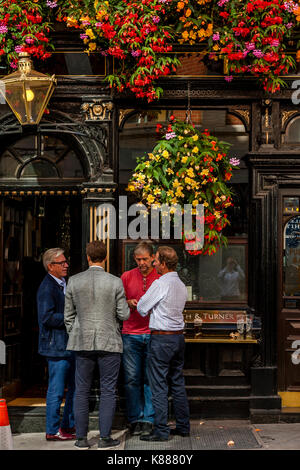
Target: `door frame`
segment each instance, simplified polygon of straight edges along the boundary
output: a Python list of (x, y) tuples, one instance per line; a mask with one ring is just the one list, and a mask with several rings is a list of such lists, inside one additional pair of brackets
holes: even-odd
[[(293, 309), (292, 308), (290, 314), (284, 307), (283, 284), (283, 239), (284, 227), (289, 219), (284, 219), (283, 206), (284, 197), (300, 197), (300, 189), (291, 186), (290, 188), (279, 189), (278, 194), (278, 215), (277, 219), (278, 227), (278, 270), (277, 309), (277, 340), (278, 374), (278, 390), (282, 392), (300, 392), (300, 386), (288, 386), (286, 374), (286, 353), (292, 351), (292, 349), (288, 347), (286, 333), (286, 322), (289, 317), (292, 321), (294, 316), (296, 313), (300, 320), (300, 307)], [(286, 214), (291, 218), (295, 217), (297, 213)], [(300, 217), (300, 212), (298, 214)]]

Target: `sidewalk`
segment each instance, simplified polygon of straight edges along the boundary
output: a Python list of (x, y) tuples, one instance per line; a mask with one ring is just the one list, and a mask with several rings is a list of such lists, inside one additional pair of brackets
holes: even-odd
[[(300, 450), (300, 423), (290, 424), (285, 423), (271, 424), (252, 424), (248, 421), (244, 420), (228, 420), (224, 421), (208, 420), (193, 420), (191, 423), (191, 434), (190, 438), (172, 437), (168, 442), (148, 443), (139, 440), (139, 438), (131, 436), (127, 430), (117, 430), (112, 432), (113, 438), (119, 438), (121, 442), (120, 446), (110, 449), (110, 451), (168, 450), (173, 451), (190, 450), (267, 450)], [(14, 434), (13, 438), (14, 450), (77, 450), (74, 446), (74, 441), (60, 442), (50, 442), (46, 441), (44, 433), (25, 433), (23, 434)], [(90, 450), (97, 450), (97, 443), (99, 435), (98, 431), (90, 431), (88, 436), (91, 446)]]

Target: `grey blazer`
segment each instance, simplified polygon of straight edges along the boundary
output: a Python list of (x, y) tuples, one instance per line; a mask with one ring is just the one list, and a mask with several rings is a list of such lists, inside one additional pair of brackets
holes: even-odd
[(67, 350), (81, 351), (81, 350), (90, 351), (98, 350), (110, 352), (123, 352), (123, 347), (120, 329), (119, 321), (127, 320), (130, 315), (130, 311), (126, 301), (125, 293), (121, 279), (106, 272), (101, 267), (90, 267), (89, 269), (70, 278), (66, 289), (64, 315), (64, 321), (69, 337), (67, 345)]

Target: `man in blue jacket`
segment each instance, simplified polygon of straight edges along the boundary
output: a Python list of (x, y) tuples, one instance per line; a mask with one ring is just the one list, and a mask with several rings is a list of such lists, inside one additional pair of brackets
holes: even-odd
[[(40, 285), (37, 294), (37, 299), (39, 330), (39, 345), (38, 352), (47, 358), (49, 377), (46, 404), (46, 440), (68, 440), (76, 438), (74, 423), (73, 405), (75, 386), (75, 364), (74, 353), (66, 350), (68, 338), (64, 323), (64, 309), (66, 284), (65, 277), (68, 271), (68, 263), (64, 254), (64, 250), (57, 248), (53, 248), (46, 251), (43, 256), (43, 264), (47, 272), (47, 274)], [(62, 420), (60, 424), (60, 409), (64, 396), (64, 391), (67, 388), (66, 398)]]

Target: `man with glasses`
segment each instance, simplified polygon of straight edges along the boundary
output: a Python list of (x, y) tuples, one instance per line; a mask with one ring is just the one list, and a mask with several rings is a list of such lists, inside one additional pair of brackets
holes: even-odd
[[(61, 248), (53, 248), (46, 251), (43, 256), (43, 264), (47, 273), (39, 287), (37, 294), (38, 322), (39, 322), (39, 343), (38, 352), (47, 358), (49, 377), (46, 401), (46, 439), (52, 441), (62, 441), (76, 439), (75, 431), (73, 406), (75, 386), (75, 362), (74, 353), (66, 350), (68, 337), (64, 323), (64, 310), (66, 283), (65, 276), (67, 276), (69, 264), (65, 257), (64, 252)], [(67, 388), (66, 398), (62, 420), (60, 423), (60, 409), (64, 396), (64, 391)]]
[(124, 272), (121, 278), (123, 283), (128, 304), (130, 308), (130, 315), (129, 319), (123, 322), (122, 336), (123, 338), (123, 360), (124, 382), (126, 400), (127, 418), (132, 435), (147, 435), (151, 433), (154, 420), (154, 413), (147, 369), (148, 343), (150, 338), (149, 317), (142, 318), (138, 313), (136, 309), (137, 303), (151, 285), (159, 276), (152, 265), (154, 259), (153, 248), (151, 244), (146, 242), (141, 242), (136, 247), (134, 251), (134, 257), (137, 267), (131, 270)]

